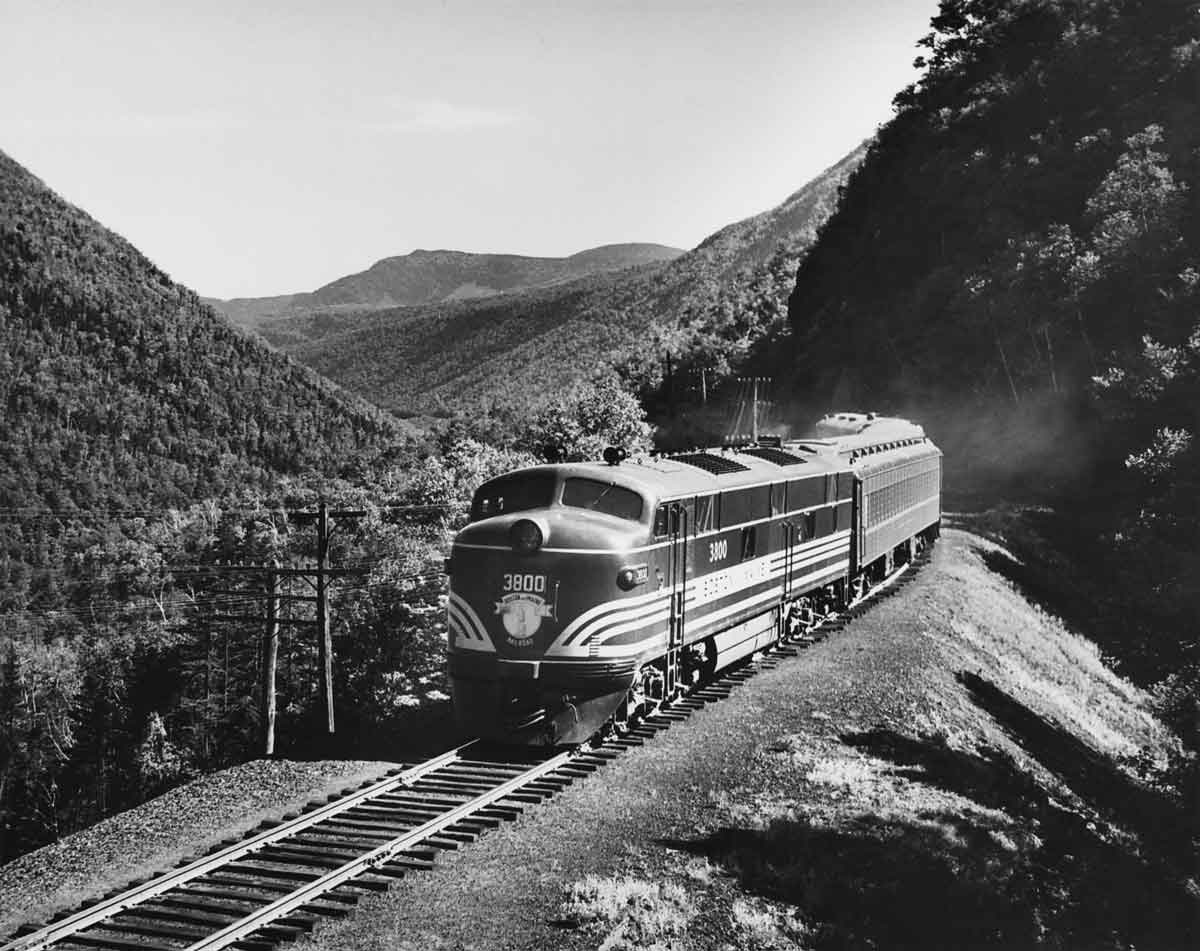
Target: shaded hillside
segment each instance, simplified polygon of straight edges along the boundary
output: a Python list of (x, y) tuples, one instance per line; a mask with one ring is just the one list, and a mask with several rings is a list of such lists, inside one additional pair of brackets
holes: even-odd
[(927, 76), (897, 98), (897, 112), (846, 189), (842, 205), (799, 270), (788, 313), (796, 335), (796, 359), (810, 394), (834, 394), (859, 403), (951, 397), (1012, 404), (1082, 394), (1112, 354), (1140, 350), (1142, 335), (1150, 333), (1165, 346), (1180, 346), (1189, 336), (1196, 298), (1198, 168), (1197, 21), (1190, 4), (1169, 0), (1113, 2), (947, 2), (928, 43)]
[[(281, 510), (285, 502), (313, 505), (316, 493), (336, 490), (339, 475), (359, 477), (406, 453), (405, 426), (233, 326), (145, 259), (134, 247), (58, 197), (12, 159), (0, 156), (0, 862), (210, 768), (246, 756), (258, 732), (253, 698), (260, 684), (261, 578), (213, 571), (220, 563), (312, 559), (305, 530), (289, 525)], [(281, 676), (281, 724), (317, 705), (303, 689), (313, 678)], [(311, 670), (314, 640), (306, 636), (284, 644), (299, 669)], [(392, 645), (404, 642), (403, 622), (389, 615), (380, 625)], [(415, 532), (387, 540), (387, 556), (399, 560)], [(367, 622), (357, 625), (360, 641), (369, 638)], [(378, 576), (369, 592), (386, 590)]]
[(837, 188), (863, 155), (864, 145), (773, 209), (720, 230), (696, 248), (670, 261), (491, 298), (373, 312), (331, 310), (261, 322), (259, 329), (266, 339), (348, 388), (399, 414), (443, 413), (477, 404), (527, 406), (559, 391), (564, 385), (603, 364), (618, 364), (635, 385), (656, 384), (668, 353), (680, 366), (693, 362), (726, 370), (764, 329), (781, 322), (796, 263), (837, 201)]
[(572, 280), (598, 273), (671, 260), (683, 252), (677, 249), (655, 244), (630, 243), (601, 246), (559, 259), (500, 254), (478, 254), (447, 250), (417, 250), (407, 255), (385, 258), (361, 273), (340, 278), (312, 292), (264, 298), (242, 298), (209, 302), (241, 326), (254, 327), (272, 317), (338, 309), (366, 310), (428, 304), (483, 297)]
[(1197, 677), (1195, 619), (1200, 612), (1200, 153), (1200, 25), (1196, 5), (1176, 0), (943, 0), (926, 46), (926, 76), (896, 98), (897, 112), (846, 187), (841, 205), (800, 267), (789, 305), (794, 347), (758, 355), (756, 370), (794, 381), (796, 399), (814, 408), (852, 406), (917, 415), (947, 451), (950, 489), (960, 500), (1003, 493), (1051, 502), (1059, 516), (1042, 529), (1066, 552), (1053, 572), (1055, 585), (1071, 588), (1101, 640), (1140, 678), (1175, 698), (1180, 727), (1195, 747)]
[(238, 486), (261, 484), (276, 476), (314, 470), (333, 473), (379, 453), (402, 434), (394, 420), (230, 326), (188, 290), (172, 282), (124, 240), (61, 200), (18, 164), (0, 152), (0, 401), (6, 410), (0, 418), (0, 508), (53, 510), (179, 504)]

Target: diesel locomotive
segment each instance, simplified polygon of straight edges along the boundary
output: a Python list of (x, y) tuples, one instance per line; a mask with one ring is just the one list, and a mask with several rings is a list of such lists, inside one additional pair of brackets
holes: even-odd
[(608, 450), (605, 462), (544, 465), (518, 470), (484, 483), (474, 495), (469, 524), (455, 537), (448, 564), (449, 675), (458, 723), (471, 734), (523, 744), (578, 745), (603, 728), (618, 729), (715, 672), (782, 639), (800, 636), (826, 613), (850, 603), (937, 537), (940, 521), (942, 455), (918, 424), (872, 414), (838, 413), (820, 419), (808, 439), (769, 438), (738, 448), (624, 459), (620, 451)]

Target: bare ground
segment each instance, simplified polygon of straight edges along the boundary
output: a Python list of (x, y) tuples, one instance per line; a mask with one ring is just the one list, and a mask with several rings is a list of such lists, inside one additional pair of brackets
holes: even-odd
[[(961, 531), (947, 531), (930, 563), (903, 593), (874, 607), (839, 635), (755, 677), (726, 700), (702, 711), (524, 816), (363, 905), (350, 920), (321, 927), (304, 949), (767, 948), (1190, 947), (1197, 936), (1197, 890), (1187, 810), (1136, 779), (1134, 764), (1162, 762), (1175, 741), (1147, 711), (1145, 696), (1106, 668), (1096, 648), (1032, 605), (995, 569), (1009, 560), (997, 546)], [(123, 831), (108, 840), (102, 823), (82, 851), (66, 839), (61, 856), (32, 867), (0, 869), (0, 908), (47, 885), (45, 894), (86, 896), (162, 865), (165, 859), (244, 828), (272, 810), (270, 790), (254, 802), (226, 794), (221, 809), (139, 854), (129, 835), (162, 800), (125, 815)], [(312, 776), (311, 794), (382, 771), (383, 764), (344, 764), (345, 773)], [(277, 813), (309, 798), (290, 786), (275, 799)], [(80, 869), (54, 892), (52, 884), (72, 857)]]

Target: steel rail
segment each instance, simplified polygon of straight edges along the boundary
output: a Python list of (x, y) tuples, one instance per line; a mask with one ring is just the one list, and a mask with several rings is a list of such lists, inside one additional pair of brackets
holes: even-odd
[[(605, 759), (632, 745), (636, 745), (712, 700), (725, 698), (732, 687), (754, 675), (751, 670), (730, 668), (718, 673), (717, 682), (697, 686), (694, 707), (688, 695), (649, 716), (643, 726), (605, 743), (610, 752), (567, 750), (396, 837), (189, 946), (184, 951), (216, 951), (249, 937), (360, 875), (388, 864), (395, 856), (556, 771), (573, 774), (567, 764), (580, 754)], [(173, 872), (107, 899), (0, 947), (0, 951), (39, 951), (213, 871), (239, 858), (251, 854), (385, 794), (402, 789), (440, 769), (464, 760), (465, 752), (480, 742), (473, 740), (461, 746), (267, 830), (190, 863)], [(771, 667), (811, 641), (811, 634), (824, 629), (839, 630), (907, 574), (928, 562), (929, 549), (899, 567), (857, 601), (820, 619), (806, 636), (780, 639), (763, 658)]]
[(356, 806), (369, 799), (396, 788), (406, 786), (427, 774), (459, 759), (462, 753), (479, 742), (473, 740), (461, 746), (378, 782), (366, 788), (199, 859), (161, 877), (107, 899), (0, 947), (0, 951), (40, 951), (85, 929), (104, 921), (246, 855), (252, 853)]
[(261, 928), (283, 917), (356, 876), (387, 863), (390, 858), (536, 780), (562, 767), (576, 755), (575, 750), (567, 750), (467, 802), (440, 815), (351, 861), (204, 939), (188, 946), (186, 951), (217, 951), (245, 938)]

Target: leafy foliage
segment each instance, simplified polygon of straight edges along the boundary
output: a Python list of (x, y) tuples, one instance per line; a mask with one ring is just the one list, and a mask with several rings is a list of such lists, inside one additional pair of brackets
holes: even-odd
[(1195, 617), (1200, 615), (1200, 464), (1195, 437), (1200, 430), (1200, 276), (1200, 126), (1198, 21), (1194, 4), (1156, 0), (943, 0), (925, 46), (924, 77), (896, 98), (897, 111), (845, 188), (841, 204), (800, 266), (789, 304), (792, 346), (754, 353), (756, 371), (793, 379), (796, 402), (908, 412), (920, 418), (945, 447), (955, 489), (1038, 493), (1064, 516), (1060, 540), (1085, 589), (1087, 628), (1139, 680), (1164, 682), (1165, 711), (1195, 749)]
[(518, 438), (518, 444), (553, 461), (581, 461), (599, 459), (607, 447), (621, 448), (630, 454), (649, 450), (651, 430), (645, 419), (645, 413), (637, 399), (623, 388), (615, 376), (608, 375), (576, 385), (567, 393), (544, 406)]

